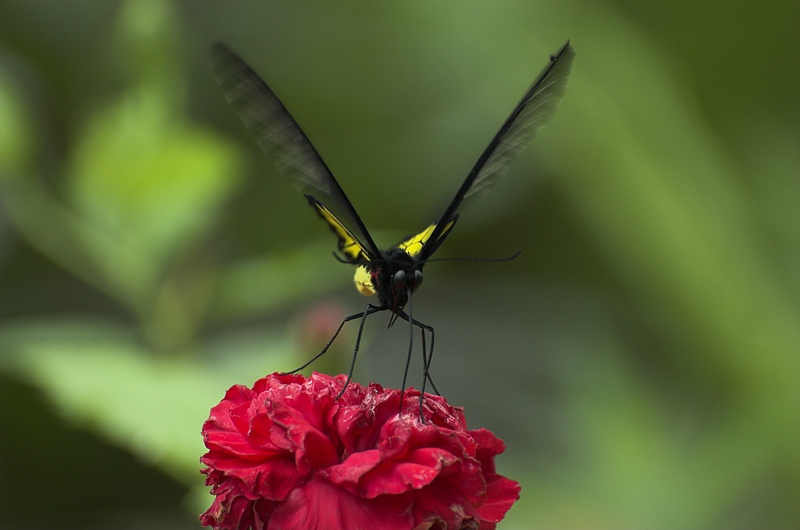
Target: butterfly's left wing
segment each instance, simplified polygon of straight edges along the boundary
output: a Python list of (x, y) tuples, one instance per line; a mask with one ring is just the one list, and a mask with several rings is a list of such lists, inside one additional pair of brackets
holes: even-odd
[(376, 295), (376, 290), (370, 270), (374, 263), (379, 260), (379, 256), (371, 254), (370, 250), (364, 246), (352, 232), (323, 204), (311, 195), (306, 195), (307, 200), (338, 238), (338, 248), (344, 256), (344, 260), (357, 265), (354, 280), (355, 285), (359, 292), (366, 296)]
[(312, 207), (325, 222), (338, 238), (338, 247), (344, 256), (346, 261), (356, 264), (362, 264), (377, 259), (372, 254), (344, 224), (323, 204), (311, 195), (306, 195), (307, 200)]
[(337, 210), (349, 217), (370, 252), (377, 256), (380, 252), (353, 206), (327, 166), (296, 121), (270, 87), (243, 60), (221, 43), (215, 43), (210, 48), (211, 66), (228, 102), (234, 107), (243, 123), (253, 134), (258, 144), (262, 149), (275, 155), (278, 168), (301, 187), (314, 187), (333, 198)]
[(457, 217), (457, 210), (463, 200), (470, 195), (485, 189), (495, 181), (505, 170), (510, 160), (541, 127), (548, 122), (555, 112), (566, 89), (567, 80), (575, 53), (568, 41), (555, 55), (551, 56), (549, 63), (539, 75), (481, 155), (419, 252), (419, 260), (426, 260), (435, 252), (444, 240), (451, 222)]

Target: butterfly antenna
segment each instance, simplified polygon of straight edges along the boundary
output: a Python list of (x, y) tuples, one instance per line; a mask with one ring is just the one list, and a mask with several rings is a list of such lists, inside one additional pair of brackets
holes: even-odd
[(349, 265), (365, 265), (370, 262), (366, 260), (352, 260), (341, 257), (337, 252), (333, 251), (332, 254), (335, 259), (341, 263)]
[(424, 263), (447, 261), (473, 261), (496, 262), (506, 262), (511, 261), (518, 257), (521, 254), (522, 250), (521, 248), (508, 256), (496, 258), (482, 257), (460, 257), (438, 258), (433, 258), (425, 260)]

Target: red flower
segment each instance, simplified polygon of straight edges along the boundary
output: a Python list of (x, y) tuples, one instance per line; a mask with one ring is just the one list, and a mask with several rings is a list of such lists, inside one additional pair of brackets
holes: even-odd
[(493, 458), (504, 450), (503, 442), (486, 429), (467, 431), (463, 414), (439, 396), (425, 395), (423, 411), (425, 423), (419, 421), (419, 391), (412, 389), (405, 390), (402, 414), (398, 414), (402, 393), (373, 384), (366, 388), (352, 382), (339, 400), (335, 400), (346, 378), (315, 373), (310, 377), (273, 374), (257, 381), (252, 389), (238, 385), (228, 390), (222, 402), (213, 408), (202, 429), (208, 451), (201, 459), (215, 501), (201, 517), (202, 524), (219, 529), (309, 529), (326, 530), (493, 529), (519, 497), (519, 484), (496, 473)]

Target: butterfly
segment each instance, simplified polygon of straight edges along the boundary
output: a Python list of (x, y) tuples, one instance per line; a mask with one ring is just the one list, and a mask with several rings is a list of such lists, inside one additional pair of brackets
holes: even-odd
[[(369, 303), (364, 310), (346, 317), (322, 351), (293, 372), (301, 370), (325, 354), (346, 323), (358, 319), (360, 324), (349, 373), (342, 393), (351, 380), (365, 322), (368, 316), (385, 311), (390, 311), (389, 327), (399, 318), (409, 322), (410, 340), (403, 382), (405, 388), (413, 346), (414, 327), (419, 328), (422, 336), (423, 371), (422, 396), (428, 381), (439, 394), (429, 374), (434, 348), (434, 328), (413, 318), (412, 295), (422, 284), (424, 267), (450, 234), (459, 216), (458, 210), (464, 199), (487, 188), (503, 173), (512, 157), (553, 115), (564, 94), (575, 53), (568, 41), (554, 54), (480, 156), (448, 206), (437, 220), (415, 235), (386, 250), (378, 247), (346, 194), (302, 129), (270, 87), (237, 55), (221, 43), (212, 44), (210, 51), (212, 68), (228, 102), (232, 105), (261, 148), (274, 154), (277, 167), (303, 188), (313, 188), (326, 194), (351, 224), (346, 224), (316, 197), (306, 193), (306, 200), (337, 237), (340, 255), (337, 260), (356, 266), (354, 281), (359, 293), (370, 296), (377, 295), (377, 304)], [(425, 332), (430, 333), (430, 355), (426, 353)], [(501, 261), (515, 258), (519, 251), (511, 257), (495, 260)]]

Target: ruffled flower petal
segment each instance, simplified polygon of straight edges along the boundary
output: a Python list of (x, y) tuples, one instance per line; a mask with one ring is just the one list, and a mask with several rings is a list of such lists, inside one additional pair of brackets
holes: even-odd
[(449, 405), (443, 398), (426, 394), (423, 403), (423, 421), (419, 417), (419, 392), (410, 388), (403, 394), (373, 384), (366, 388), (352, 382), (337, 401), (346, 377), (314, 374), (307, 379), (301, 376), (273, 374), (257, 381), (252, 388), (237, 386), (230, 388), (203, 426), (203, 435), (208, 451), (202, 458), (207, 484), (215, 498), (210, 508), (201, 516), (201, 524), (219, 529), (277, 529), (281, 528), (329, 530), (420, 529), (493, 529), (519, 497), (519, 484), (496, 473), (493, 459), (505, 449), (502, 441), (486, 430), (468, 431), (462, 411)]

